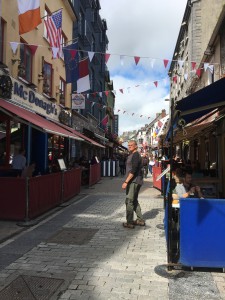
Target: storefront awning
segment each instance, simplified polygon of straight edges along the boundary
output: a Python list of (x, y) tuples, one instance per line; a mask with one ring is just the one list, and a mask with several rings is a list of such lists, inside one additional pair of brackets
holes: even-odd
[(202, 116), (216, 108), (218, 108), (225, 105), (225, 78), (223, 78), (206, 87), (188, 96), (177, 102), (175, 109), (180, 112), (180, 117), (184, 119), (188, 123)]
[(42, 117), (32, 112), (6, 101), (2, 99), (0, 99), (0, 110), (9, 115), (13, 117), (19, 119), (17, 120), (23, 123), (27, 123), (32, 126), (33, 126), (39, 130), (45, 131), (46, 132), (52, 134), (63, 136), (78, 140), (84, 140), (73, 133), (50, 121), (49, 121)]
[(98, 147), (104, 148), (106, 147), (102, 145), (91, 139), (83, 134), (82, 134), (74, 129), (63, 124), (60, 124), (60, 126), (61, 126), (67, 130), (73, 133), (77, 136), (84, 141), (86, 141), (91, 144)]

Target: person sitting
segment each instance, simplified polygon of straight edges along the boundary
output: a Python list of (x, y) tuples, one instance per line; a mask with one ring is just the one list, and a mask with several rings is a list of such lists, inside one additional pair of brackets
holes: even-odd
[(22, 172), (26, 166), (26, 162), (25, 151), (24, 149), (20, 149), (18, 153), (13, 156), (12, 164), (12, 168), (17, 174), (17, 176), (21, 176)]
[(192, 183), (192, 176), (190, 173), (186, 172), (184, 176), (183, 181), (182, 183), (177, 183), (176, 188), (175, 186), (175, 191), (174, 193), (178, 195), (179, 198), (202, 198), (203, 196), (201, 192), (201, 190), (199, 186), (194, 186)]

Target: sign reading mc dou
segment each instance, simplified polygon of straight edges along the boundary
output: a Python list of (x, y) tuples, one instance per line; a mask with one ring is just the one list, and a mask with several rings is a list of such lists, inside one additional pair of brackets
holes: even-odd
[(14, 88), (13, 93), (21, 98), (26, 101), (29, 101), (29, 103), (33, 104), (38, 107), (39, 107), (45, 111), (48, 115), (50, 114), (57, 115), (57, 110), (56, 106), (52, 103), (48, 103), (45, 101), (41, 99), (40, 99), (36, 96), (37, 94), (31, 90), (25, 90), (23, 85), (18, 83), (19, 82), (14, 82)]

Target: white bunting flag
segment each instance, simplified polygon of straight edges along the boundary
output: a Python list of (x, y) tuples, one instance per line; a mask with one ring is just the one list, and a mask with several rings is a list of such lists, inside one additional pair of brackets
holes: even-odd
[(151, 67), (154, 68), (155, 59), (151, 59)]
[(204, 71), (206, 72), (209, 66), (209, 63), (204, 63)]
[(213, 74), (214, 70), (214, 65), (209, 65), (208, 67), (209, 71)]
[(186, 82), (188, 78), (188, 74), (186, 73), (185, 72), (184, 77), (184, 78)]
[(120, 63), (122, 67), (124, 64), (124, 55), (120, 55)]
[(53, 59), (56, 59), (58, 55), (59, 48), (56, 47), (52, 47), (52, 51)]
[(88, 54), (90, 62), (91, 62), (94, 56), (95, 52), (93, 52), (89, 51)]
[(14, 55), (15, 53), (16, 55), (17, 48), (19, 43), (15, 42), (10, 42), (10, 45)]

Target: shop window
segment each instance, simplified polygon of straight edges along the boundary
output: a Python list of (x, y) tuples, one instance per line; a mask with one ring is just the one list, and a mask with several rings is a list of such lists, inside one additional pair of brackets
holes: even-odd
[(44, 61), (44, 68), (43, 66), (44, 74), (43, 91), (43, 92), (49, 96), (52, 96), (52, 83), (53, 73), (53, 69), (51, 64)]
[(65, 100), (66, 94), (65, 96), (66, 87), (66, 83), (61, 77), (60, 79), (59, 90), (60, 100), (60, 104), (64, 106), (65, 106)]
[(58, 159), (63, 158), (65, 154), (64, 144), (65, 142), (65, 138), (60, 136), (54, 136), (56, 135), (49, 137), (48, 142), (48, 160), (50, 171), (54, 172), (55, 171), (59, 171)]
[(0, 20), (0, 61), (3, 62), (4, 44), (4, 33), (5, 23), (1, 17)]
[(7, 166), (12, 163), (13, 156), (18, 153), (20, 149), (24, 148), (24, 125), (15, 121), (11, 119), (7, 116), (3, 114), (0, 114), (0, 168), (6, 166)]
[(26, 44), (23, 43), (23, 41), (21, 41), (22, 43), (20, 46), (20, 62), (18, 66), (18, 76), (23, 78), (24, 79), (29, 82), (32, 82), (32, 51), (30, 47)]

